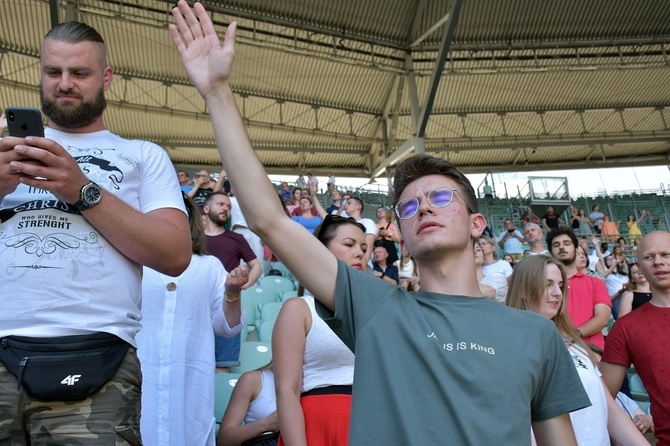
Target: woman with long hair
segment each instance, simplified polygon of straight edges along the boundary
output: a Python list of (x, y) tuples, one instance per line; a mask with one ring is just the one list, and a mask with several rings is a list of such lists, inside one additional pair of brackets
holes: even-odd
[(570, 416), (578, 445), (583, 446), (600, 446), (610, 445), (610, 436), (622, 446), (636, 445), (648, 446), (648, 443), (627, 415), (619, 408), (602, 381), (601, 375), (597, 367), (597, 358), (578, 334), (566, 311), (568, 283), (564, 267), (550, 256), (537, 255), (525, 258), (517, 265), (511, 278), (508, 293), (508, 303), (510, 307), (537, 313), (553, 321), (562, 337), (572, 357), (579, 376), (591, 402), (591, 406), (572, 412)]
[(629, 269), (628, 273), (629, 281), (629, 290), (624, 292), (622, 296), (619, 311), (619, 318), (627, 314), (650, 301), (652, 296), (649, 283), (644, 275), (640, 270), (638, 264), (633, 264)]
[[(628, 229), (630, 243), (634, 244), (637, 239), (642, 236), (642, 232), (639, 226), (639, 222), (636, 218), (634, 214), (629, 214), (627, 218), (626, 225)], [(640, 220), (641, 221), (647, 214), (644, 209), (641, 213), (642, 217)]]
[(142, 328), (137, 335), (138, 350), (143, 378), (142, 391), (141, 436), (146, 445), (175, 445), (193, 444), (213, 446), (215, 439), (214, 398), (215, 343), (214, 334), (230, 338), (241, 331), (247, 320), (242, 311), (240, 299), (241, 288), (249, 278), (245, 265), (227, 273), (218, 258), (206, 254), (206, 240), (199, 209), (192, 198), (183, 195), (191, 229), (192, 255), (188, 268), (179, 276), (171, 277), (146, 267), (143, 268), (142, 292)]
[[(272, 337), (273, 356), (279, 423), (281, 428), (280, 445), (328, 445), (332, 446), (347, 445), (353, 378), (354, 356), (351, 351), (316, 313), (314, 298), (309, 295), (287, 300), (283, 305), (276, 320)], [(322, 224), (313, 233), (336, 257), (355, 269), (365, 271), (366, 266), (362, 261), (366, 248), (364, 227), (353, 219), (328, 214)]]
[(592, 232), (589, 218), (584, 209), (579, 209), (578, 213), (579, 223), (579, 236), (590, 236), (593, 234)]
[(291, 197), (288, 204), (286, 206), (287, 211), (288, 211), (290, 216), (293, 216), (296, 209), (300, 209), (300, 201), (302, 189), (299, 187), (294, 187), (291, 193)]
[[(604, 280), (604, 275), (600, 271), (596, 270), (595, 271), (588, 268), (589, 258), (587, 253), (584, 247), (581, 244), (576, 247), (575, 264), (576, 268), (584, 274)], [(596, 266), (598, 267), (598, 263)]]

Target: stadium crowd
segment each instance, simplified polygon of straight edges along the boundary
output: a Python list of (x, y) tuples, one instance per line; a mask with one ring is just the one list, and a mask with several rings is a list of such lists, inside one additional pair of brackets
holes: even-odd
[[(670, 330), (670, 234), (661, 230), (644, 234), (639, 225), (648, 211), (627, 218), (628, 240), (619, 233), (620, 225), (594, 205), (589, 213), (572, 206), (570, 221), (562, 221), (550, 205), (541, 219), (530, 208), (522, 219), (505, 218), (500, 234), (483, 235), (487, 225), (469, 180), (450, 163), (427, 155), (410, 156), (396, 167), (390, 208), (376, 208), (376, 221), (363, 216), (365, 206), (361, 198), (340, 192), (331, 173), (324, 189), (333, 203), (325, 209), (317, 199), (318, 181), (310, 172), (293, 184), (272, 185), (255, 155), (229, 85), (235, 52), (235, 22), (220, 41), (204, 6), (180, 1), (173, 10), (174, 22), (168, 30), (188, 75), (210, 111), (223, 168), (215, 180), (207, 171), (174, 171), (165, 152), (150, 142), (125, 140), (105, 129), (105, 92), (113, 81), (102, 36), (88, 25), (70, 21), (54, 27), (44, 38), (40, 58), (42, 109), (49, 122), (44, 136), (5, 137), (0, 140), (0, 300), (0, 444), (175, 445), (437, 445), (441, 444), (646, 445), (670, 446)], [(284, 300), (273, 320), (270, 361), (240, 375), (221, 420), (215, 419), (216, 371), (226, 373), (240, 364), (241, 345), (256, 307), (245, 307), (245, 296), (275, 274), (294, 277), (299, 286), (295, 296)], [(640, 378), (651, 401), (649, 411), (636, 405), (633, 385)], [(285, 266), (287, 273), (262, 266), (266, 264)]]

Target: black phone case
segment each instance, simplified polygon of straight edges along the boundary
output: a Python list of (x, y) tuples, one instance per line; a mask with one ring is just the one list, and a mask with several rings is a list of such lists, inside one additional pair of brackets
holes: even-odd
[(9, 133), (9, 135), (18, 137), (35, 136), (44, 137), (44, 128), (41, 111), (35, 108), (25, 107), (8, 107), (5, 111)]

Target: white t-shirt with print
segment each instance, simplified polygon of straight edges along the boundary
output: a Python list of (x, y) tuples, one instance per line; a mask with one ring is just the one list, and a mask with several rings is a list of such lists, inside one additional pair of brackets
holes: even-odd
[[(134, 335), (140, 328), (141, 289), (142, 267), (122, 254), (108, 241), (72, 206), (58, 200), (50, 192), (21, 184), (0, 203), (0, 301), (3, 310), (0, 315), (0, 336), (13, 335), (48, 337), (104, 332), (115, 334), (135, 346)], [(45, 136), (59, 143), (72, 155), (88, 178), (138, 211), (146, 213), (163, 208), (176, 208), (185, 212), (183, 201), (173, 166), (164, 150), (151, 142), (126, 140), (106, 130), (84, 134), (66, 133), (47, 128)]]

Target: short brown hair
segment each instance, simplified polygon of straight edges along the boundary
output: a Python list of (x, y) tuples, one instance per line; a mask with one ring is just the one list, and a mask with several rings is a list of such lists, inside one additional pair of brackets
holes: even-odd
[(405, 188), (414, 181), (425, 176), (434, 175), (443, 175), (455, 181), (460, 186), (461, 192), (466, 205), (472, 213), (478, 213), (478, 207), (475, 192), (468, 178), (451, 163), (443, 159), (424, 154), (419, 154), (408, 158), (398, 165), (392, 184), (393, 192), (393, 207), (395, 208)]

